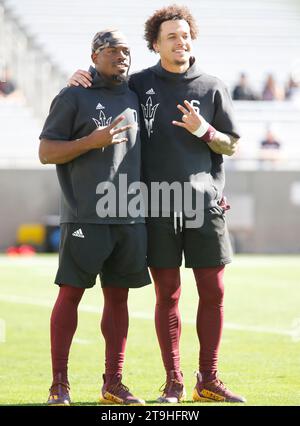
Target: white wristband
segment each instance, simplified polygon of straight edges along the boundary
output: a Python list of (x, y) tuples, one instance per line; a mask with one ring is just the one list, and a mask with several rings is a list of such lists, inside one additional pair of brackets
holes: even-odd
[(202, 124), (199, 126), (197, 130), (192, 133), (194, 135), (197, 137), (201, 138), (208, 130), (210, 124), (204, 120), (203, 120)]

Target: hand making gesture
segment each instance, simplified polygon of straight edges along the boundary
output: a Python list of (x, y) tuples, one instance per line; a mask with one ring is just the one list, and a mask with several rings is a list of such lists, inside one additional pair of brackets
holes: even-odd
[(184, 128), (190, 132), (190, 133), (194, 133), (205, 121), (202, 116), (198, 114), (190, 103), (186, 100), (184, 101), (185, 107), (179, 104), (178, 103), (177, 107), (183, 114), (182, 118), (182, 122), (174, 121), (172, 121), (172, 124)]

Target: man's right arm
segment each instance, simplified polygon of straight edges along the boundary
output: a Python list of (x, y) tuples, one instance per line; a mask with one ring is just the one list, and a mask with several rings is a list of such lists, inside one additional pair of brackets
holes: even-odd
[(39, 158), (42, 164), (63, 164), (69, 162), (93, 149), (99, 149), (104, 148), (110, 145), (126, 142), (128, 139), (125, 137), (118, 138), (117, 135), (127, 130), (133, 126), (131, 125), (126, 125), (118, 128), (114, 128), (126, 117), (122, 115), (116, 119), (108, 126), (94, 130), (91, 134), (80, 139), (71, 141), (57, 140), (42, 138), (40, 142), (39, 153)]
[(40, 143), (39, 152), (39, 158), (42, 164), (63, 164), (69, 162), (85, 153), (94, 148), (91, 144), (88, 137), (87, 137), (72, 141), (66, 141), (45, 139), (41, 139)]
[(92, 84), (92, 76), (90, 72), (88, 71), (78, 69), (71, 77), (70, 77), (67, 84), (69, 87), (72, 86), (78, 86), (80, 85), (86, 88), (91, 86)]

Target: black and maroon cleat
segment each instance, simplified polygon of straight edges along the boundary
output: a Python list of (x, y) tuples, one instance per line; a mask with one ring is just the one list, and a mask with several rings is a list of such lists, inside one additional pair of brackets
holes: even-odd
[(222, 381), (217, 378), (212, 381), (204, 383), (202, 379), (201, 373), (197, 373), (197, 383), (193, 391), (193, 401), (198, 402), (221, 402), (240, 403), (244, 403), (247, 401), (244, 397), (237, 395), (232, 392), (226, 387)]
[(156, 402), (163, 403), (179, 403), (184, 401), (186, 397), (186, 393), (185, 388), (183, 382), (183, 377), (181, 372), (176, 374), (173, 370), (168, 375), (165, 385), (159, 390), (163, 392)]
[(129, 390), (127, 386), (126, 386), (121, 382), (122, 378), (122, 374), (117, 374), (108, 382), (105, 373), (103, 377), (104, 382), (99, 400), (100, 404), (115, 404), (134, 405), (138, 406), (141, 405), (145, 405), (145, 401), (132, 395)]
[(61, 380), (61, 376), (60, 373), (52, 384), (49, 390), (50, 392), (47, 403), (48, 406), (70, 406), (71, 402), (69, 391), (70, 391), (70, 386), (68, 382), (66, 381)]

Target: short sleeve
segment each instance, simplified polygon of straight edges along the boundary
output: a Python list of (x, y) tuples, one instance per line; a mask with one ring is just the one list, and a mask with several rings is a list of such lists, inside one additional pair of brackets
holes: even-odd
[(237, 125), (235, 121), (234, 115), (233, 104), (231, 97), (227, 88), (223, 85), (219, 85), (215, 93), (214, 101), (215, 103), (215, 113), (213, 123), (211, 123), (218, 131), (240, 138), (240, 132)]
[(45, 122), (40, 138), (41, 139), (43, 138), (53, 140), (71, 140), (73, 131), (74, 120), (76, 113), (76, 108), (68, 98), (63, 94), (61, 93), (55, 97), (51, 104), (49, 114)]

